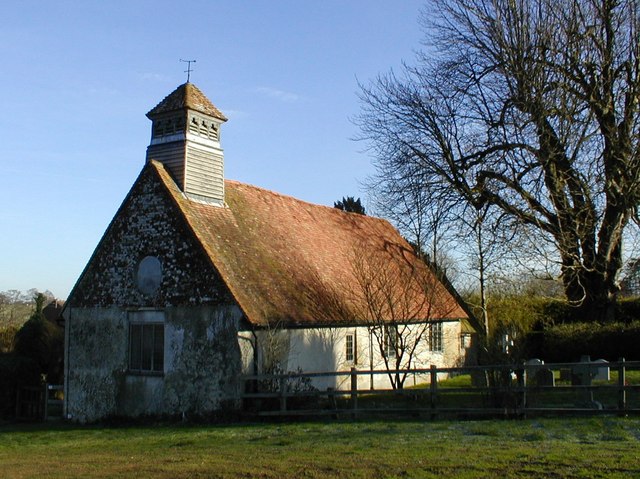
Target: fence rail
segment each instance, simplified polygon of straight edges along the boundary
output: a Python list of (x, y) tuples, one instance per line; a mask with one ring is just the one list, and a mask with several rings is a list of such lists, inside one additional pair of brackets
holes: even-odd
[[(443, 416), (472, 416), (481, 415), (519, 417), (530, 415), (587, 414), (614, 414), (623, 415), (640, 413), (640, 361), (629, 362), (623, 359), (611, 363), (591, 361), (567, 363), (479, 366), (455, 368), (439, 368), (396, 370), (358, 370), (354, 367), (349, 371), (252, 375), (244, 376), (245, 392), (242, 397), (245, 413), (266, 416), (344, 415), (395, 414), (427, 415), (432, 418)], [(423, 384), (399, 389), (381, 389), (359, 388), (359, 378), (390, 374), (395, 377), (418, 378)], [(327, 381), (340, 387), (316, 388), (313, 383)]]
[(63, 385), (44, 384), (40, 386), (21, 387), (17, 390), (15, 419), (23, 421), (43, 421), (62, 418), (63, 404), (62, 395)]

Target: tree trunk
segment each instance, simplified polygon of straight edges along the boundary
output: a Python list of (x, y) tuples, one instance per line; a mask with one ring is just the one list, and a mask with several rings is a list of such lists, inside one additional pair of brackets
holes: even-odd
[(600, 273), (596, 271), (586, 271), (582, 269), (564, 269), (563, 274), (563, 280), (566, 296), (570, 303), (576, 307), (575, 318), (581, 321), (590, 322), (613, 322), (615, 318), (615, 309), (617, 288), (613, 280), (605, 273)]

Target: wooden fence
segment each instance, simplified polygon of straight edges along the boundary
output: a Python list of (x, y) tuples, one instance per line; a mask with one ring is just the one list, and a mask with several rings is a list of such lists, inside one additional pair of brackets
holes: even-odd
[(45, 421), (55, 419), (61, 419), (63, 415), (63, 401), (61, 398), (63, 387), (62, 385), (43, 384), (42, 386), (22, 387), (17, 390), (15, 419), (22, 421)]
[[(242, 396), (244, 412), (264, 416), (280, 416), (347, 415), (352, 417), (374, 414), (395, 414), (422, 415), (432, 418), (447, 416), (461, 417), (486, 416), (522, 417), (530, 415), (585, 414), (636, 414), (640, 412), (640, 362), (628, 362), (622, 359), (617, 362), (591, 362), (481, 366), (457, 368), (436, 368), (386, 371), (356, 370), (333, 372), (298, 373), (244, 376), (245, 392)], [(396, 374), (417, 379), (421, 384), (400, 389), (374, 389), (357, 387), (365, 382), (374, 383), (360, 378)], [(341, 387), (317, 389), (313, 384), (327, 381)]]

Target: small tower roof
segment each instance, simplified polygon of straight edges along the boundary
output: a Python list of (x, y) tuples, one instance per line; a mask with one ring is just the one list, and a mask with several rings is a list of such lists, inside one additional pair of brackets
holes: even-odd
[(189, 109), (197, 111), (216, 118), (222, 121), (227, 121), (227, 119), (194, 84), (188, 82), (181, 85), (161, 101), (158, 105), (148, 112), (146, 116), (151, 119), (160, 114), (180, 110)]

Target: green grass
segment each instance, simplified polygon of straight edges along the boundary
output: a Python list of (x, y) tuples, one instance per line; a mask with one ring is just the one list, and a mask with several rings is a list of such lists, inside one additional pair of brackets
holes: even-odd
[[(593, 386), (599, 386), (591, 394), (585, 391), (573, 391), (567, 388), (572, 383), (567, 380), (559, 380), (559, 371), (554, 371), (557, 387), (538, 390), (532, 387), (527, 396), (527, 403), (529, 407), (553, 408), (574, 408), (586, 404), (592, 399), (602, 405), (604, 409), (613, 410), (618, 407), (618, 372), (612, 369), (609, 381), (593, 381)], [(472, 407), (479, 404), (485, 405), (487, 394), (467, 390), (458, 392), (455, 388), (472, 388), (471, 375), (460, 375), (449, 379), (438, 381), (439, 403), (440, 407)], [(627, 391), (627, 408), (640, 408), (640, 390)], [(628, 370), (626, 374), (626, 385), (640, 386), (640, 370)], [(429, 385), (420, 387), (427, 389)]]
[(246, 424), (203, 426), (164, 425), (152, 427), (75, 427), (71, 425), (20, 425), (0, 427), (0, 476), (8, 478), (126, 477), (183, 478), (299, 478), (388, 478), (401, 477), (424, 478), (438, 477), (473, 478), (615, 478), (640, 477), (640, 418), (548, 419), (517, 421), (426, 422), (422, 421), (304, 422), (289, 424)]
[[(438, 381), (438, 387), (446, 387), (450, 388), (461, 387), (470, 387), (472, 384), (470, 374), (463, 374), (442, 380)], [(627, 370), (625, 377), (628, 385), (640, 385), (640, 370)], [(611, 370), (610, 375), (610, 381), (595, 381), (594, 384), (603, 384), (616, 385), (618, 380), (618, 371), (614, 370)], [(562, 381), (559, 379), (560, 375), (559, 371), (555, 370), (554, 373), (556, 384), (570, 384), (570, 381)], [(424, 386), (416, 386), (419, 387), (426, 387)]]
[[(523, 397), (517, 390), (517, 380), (512, 381), (513, 391), (504, 391), (492, 392), (483, 387), (473, 387), (471, 375), (465, 374), (438, 381), (436, 401), (437, 411), (441, 418), (481, 418), (484, 410), (484, 416), (495, 415), (497, 411), (506, 411), (510, 414), (520, 414)], [(526, 400), (528, 415), (541, 414), (549, 414), (551, 410), (590, 409), (600, 408), (612, 413), (618, 410), (619, 397), (617, 372), (612, 370), (610, 381), (594, 381), (592, 390), (571, 389), (569, 381), (556, 381), (557, 387), (531, 388), (527, 391)], [(358, 396), (358, 408), (365, 413), (406, 409), (427, 414), (431, 411), (430, 384), (421, 384), (414, 386), (409, 386), (401, 391), (383, 391), (361, 392)], [(635, 387), (626, 392), (626, 408), (631, 411), (640, 409), (640, 375), (638, 370), (628, 371), (626, 384)], [(351, 402), (348, 394), (338, 396), (335, 402), (339, 410), (350, 411)], [(322, 403), (318, 406), (313, 403), (298, 407), (293, 403), (287, 403), (292, 410), (299, 409), (329, 408), (328, 404)], [(273, 408), (277, 409), (279, 403), (273, 402)]]

